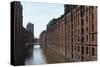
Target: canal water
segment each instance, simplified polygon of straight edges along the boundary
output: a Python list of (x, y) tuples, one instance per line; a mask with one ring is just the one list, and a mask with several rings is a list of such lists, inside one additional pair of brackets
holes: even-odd
[[(52, 63), (54, 64), (54, 63), (64, 63), (65, 61), (64, 60), (65, 60), (65, 58), (62, 58), (62, 56), (59, 55), (59, 53), (56, 53), (56, 52), (50, 49), (47, 48), (45, 48), (45, 46), (42, 46), (42, 47), (40, 45), (34, 45), (34, 47), (29, 49), (29, 51), (28, 51), (28, 56), (25, 58), (25, 65), (39, 65), (39, 64), (51, 64)], [(60, 59), (61, 58), (61, 59)]]
[(46, 64), (47, 63), (45, 55), (43, 52), (43, 48), (40, 48), (40, 45), (34, 45), (34, 48), (32, 49), (30, 49), (29, 53), (30, 51), (30, 56), (28, 56), (25, 60), (25, 65), (29, 65), (42, 64)]

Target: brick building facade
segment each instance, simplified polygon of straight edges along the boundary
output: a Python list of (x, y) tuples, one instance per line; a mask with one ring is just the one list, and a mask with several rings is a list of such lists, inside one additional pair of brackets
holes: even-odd
[(66, 62), (83, 61), (89, 61), (96, 60), (97, 58), (97, 8), (96, 6), (92, 6), (76, 5), (64, 5), (65, 11), (65, 13), (56, 19), (51, 20), (48, 24), (47, 27), (47, 48), (50, 49), (56, 53), (56, 58), (60, 59), (61, 62)]
[(14, 1), (12, 2), (11, 3), (11, 64), (14, 65), (23, 65), (25, 60), (25, 54), (26, 56), (27, 47), (26, 49), (27, 44), (31, 44), (29, 43), (33, 42), (34, 38), (33, 39), (33, 34), (23, 27), (23, 21), (22, 8), (23, 10), (21, 3), (18, 1)]
[(46, 31), (44, 31), (46, 30), (42, 31), (40, 35), (39, 40), (40, 45), (46, 45)]

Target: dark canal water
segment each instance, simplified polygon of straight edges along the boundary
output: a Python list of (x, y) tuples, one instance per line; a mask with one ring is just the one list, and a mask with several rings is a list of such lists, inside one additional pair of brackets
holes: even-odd
[(29, 65), (42, 64), (46, 64), (47, 63), (46, 59), (45, 55), (46, 56), (43, 52), (43, 48), (40, 48), (40, 45), (34, 45), (34, 49), (30, 49), (29, 53), (30, 52), (31, 53), (30, 56), (28, 56), (25, 60), (25, 65)]
[(29, 53), (27, 57), (25, 59), (25, 65), (31, 65), (44, 64), (58, 63), (63, 63), (62, 59), (59, 59), (59, 55), (55, 52), (44, 47), (40, 47), (40, 45), (34, 45), (33, 49), (31, 49), (33, 48), (29, 49), (28, 53)]

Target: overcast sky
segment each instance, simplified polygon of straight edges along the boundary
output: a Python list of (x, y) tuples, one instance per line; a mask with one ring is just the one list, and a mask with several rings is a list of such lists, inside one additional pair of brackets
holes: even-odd
[(44, 30), (46, 29), (46, 24), (47, 26), (48, 22), (54, 18), (58, 18), (60, 16), (64, 13), (64, 5), (62, 4), (46, 3), (33, 2), (29, 2), (25, 1), (27, 2), (21, 2), (21, 3), (23, 7), (23, 26), (26, 27), (27, 23), (30, 22), (34, 24), (34, 35), (35, 37), (39, 37), (40, 33)]

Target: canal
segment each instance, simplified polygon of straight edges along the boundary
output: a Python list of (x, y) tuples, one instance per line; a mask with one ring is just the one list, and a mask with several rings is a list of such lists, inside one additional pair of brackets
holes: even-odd
[(58, 63), (64, 63), (59, 59), (59, 55), (55, 52), (44, 47), (40, 47), (40, 45), (34, 45), (34, 47), (30, 49), (29, 49), (28, 53), (29, 53), (27, 57), (25, 59), (25, 65), (31, 65), (44, 64)]
[(34, 45), (33, 49), (30, 49), (29, 51), (30, 55), (25, 59), (25, 65), (29, 65), (42, 64), (46, 64), (47, 63), (45, 55), (43, 52), (43, 48), (40, 48), (40, 45)]

